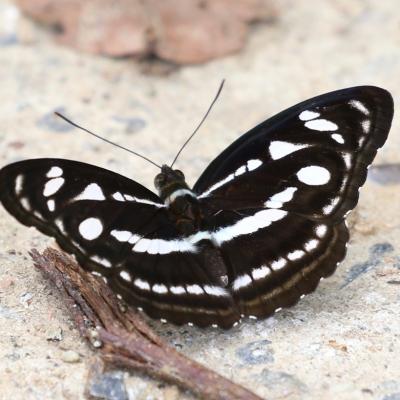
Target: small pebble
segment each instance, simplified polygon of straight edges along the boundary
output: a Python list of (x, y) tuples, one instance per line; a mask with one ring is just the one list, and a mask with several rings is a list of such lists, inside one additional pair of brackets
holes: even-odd
[(89, 383), (88, 391), (91, 397), (96, 399), (119, 400), (128, 400), (128, 396), (125, 385), (123, 373), (119, 371), (111, 371), (94, 375)]
[(74, 351), (70, 350), (62, 353), (61, 358), (64, 362), (71, 363), (76, 363), (80, 361), (80, 357), (78, 353)]
[(9, 277), (6, 277), (0, 280), (0, 291), (4, 291), (8, 289), (15, 284), (13, 279)]
[(46, 340), (49, 341), (61, 341), (63, 338), (63, 333), (61, 328), (51, 328), (53, 329), (49, 329), (46, 334)]
[(33, 296), (31, 293), (27, 292), (21, 295), (19, 300), (22, 305), (27, 308), (31, 303)]

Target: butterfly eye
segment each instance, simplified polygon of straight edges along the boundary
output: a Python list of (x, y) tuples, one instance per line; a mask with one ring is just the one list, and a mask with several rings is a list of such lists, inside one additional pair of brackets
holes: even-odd
[(154, 180), (154, 184), (157, 189), (161, 188), (165, 183), (166, 181), (166, 175), (162, 173), (156, 176)]
[(185, 180), (185, 177), (182, 171), (178, 170), (174, 170), (174, 172), (179, 179), (184, 180)]

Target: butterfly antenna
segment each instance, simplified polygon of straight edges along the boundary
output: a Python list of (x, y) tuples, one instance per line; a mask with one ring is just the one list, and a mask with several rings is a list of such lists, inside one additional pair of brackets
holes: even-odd
[(193, 132), (184, 143), (176, 155), (170, 167), (171, 169), (181, 153), (186, 146), (194, 136), (202, 125), (208, 116), (211, 110), (219, 97), (225, 82), (225, 79), (223, 79), (220, 85), (216, 95), (202, 119), (196, 128)]
[(56, 115), (64, 120), (68, 123), (77, 128), (82, 130), (95, 137), (117, 147), (137, 156), (147, 161), (157, 167), (161, 169), (161, 166), (141, 154), (129, 149), (98, 135), (98, 134), (94, 133), (83, 127), (75, 123), (63, 115), (56, 111), (55, 110), (55, 115)]

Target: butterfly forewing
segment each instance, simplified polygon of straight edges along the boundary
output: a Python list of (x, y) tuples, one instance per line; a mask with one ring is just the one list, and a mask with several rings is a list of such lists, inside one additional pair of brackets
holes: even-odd
[(55, 159), (24, 160), (1, 169), (0, 176), (1, 201), (8, 211), (24, 224), (36, 227), (44, 233), (54, 237), (63, 249), (74, 254), (84, 267), (107, 278), (110, 285), (129, 302), (141, 307), (153, 317), (165, 318), (176, 323), (195, 321), (200, 325), (218, 323), (222, 326), (231, 325), (237, 318), (230, 293), (219, 286), (205, 267), (207, 245), (194, 245), (184, 241), (172, 223), (164, 205), (157, 195), (135, 182), (105, 169), (74, 161)]
[(337, 91), (314, 98), (299, 104), (262, 123), (241, 137), (216, 158), (203, 173), (193, 188), (211, 207), (220, 208), (219, 199), (224, 203), (224, 208), (270, 207), (284, 209), (318, 218), (334, 217), (338, 220), (350, 209), (354, 207), (358, 198), (358, 188), (365, 182), (368, 165), (372, 162), (378, 148), (382, 146), (387, 137), (393, 114), (393, 102), (389, 93), (381, 88), (364, 86)]
[(144, 309), (150, 316), (168, 320), (179, 324), (190, 322), (203, 326), (214, 324), (228, 328), (243, 315), (265, 317), (280, 308), (292, 305), (303, 295), (314, 290), (321, 278), (329, 276), (344, 257), (348, 234), (343, 217), (357, 204), (359, 187), (365, 182), (368, 166), (386, 139), (393, 115), (393, 103), (390, 95), (383, 89), (365, 86), (329, 93), (299, 104), (262, 123), (241, 137), (216, 158), (202, 174), (191, 193), (187, 190), (179, 191), (181, 204), (199, 210), (193, 216), (197, 231), (187, 234), (178, 228), (179, 216), (155, 194), (136, 182), (107, 170), (74, 161), (55, 159), (28, 160), (8, 165), (0, 171), (0, 199), (7, 210), (25, 225), (34, 226), (46, 234), (54, 237), (63, 249), (74, 254), (84, 267), (105, 277), (112, 288), (128, 302)]
[[(232, 274), (231, 289), (242, 314), (260, 316), (265, 316), (282, 307), (294, 304), (301, 296), (314, 290), (320, 279), (333, 273), (338, 263), (344, 258), (348, 234), (343, 218), (357, 204), (359, 187), (365, 182), (368, 166), (387, 137), (393, 114), (393, 103), (390, 94), (382, 89), (374, 87), (357, 87), (323, 95), (299, 104), (262, 123), (238, 139), (211, 163), (194, 186), (203, 207), (216, 215), (213, 227), (216, 238), (221, 234), (221, 226), (231, 225), (231, 229), (219, 244), (223, 256)], [(226, 216), (223, 224), (217, 223), (222, 214)], [(237, 212), (228, 214), (227, 210)]]

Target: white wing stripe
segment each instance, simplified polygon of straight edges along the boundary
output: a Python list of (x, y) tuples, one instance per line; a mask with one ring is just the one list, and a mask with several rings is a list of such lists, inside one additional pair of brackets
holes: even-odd
[(131, 248), (134, 252), (154, 254), (169, 254), (175, 252), (185, 252), (196, 253), (198, 249), (197, 243), (203, 240), (211, 240), (214, 244), (218, 246), (239, 236), (252, 233), (269, 226), (274, 222), (282, 219), (287, 215), (287, 211), (272, 209), (266, 209), (258, 212), (251, 216), (245, 217), (234, 224), (226, 227), (221, 228), (214, 232), (202, 231), (196, 233), (183, 239), (168, 240), (156, 238), (149, 239), (141, 237), (129, 231), (113, 229), (110, 234), (120, 242), (127, 242), (135, 245)]
[(270, 226), (272, 222), (279, 221), (287, 215), (286, 211), (274, 209), (269, 209), (265, 210), (262, 210), (251, 216), (246, 217), (240, 220), (234, 224), (230, 226), (218, 229), (215, 233), (212, 234), (212, 240), (215, 244), (219, 246), (223, 243), (232, 239), (238, 236), (254, 233), (260, 229)]
[(231, 181), (236, 177), (240, 176), (246, 172), (250, 172), (260, 167), (263, 163), (261, 160), (257, 159), (251, 159), (246, 162), (246, 164), (241, 166), (242, 167), (237, 168), (235, 172), (230, 174), (220, 181), (211, 186), (208, 190), (202, 193), (199, 197), (199, 198), (203, 198), (208, 196), (211, 193), (222, 186)]

